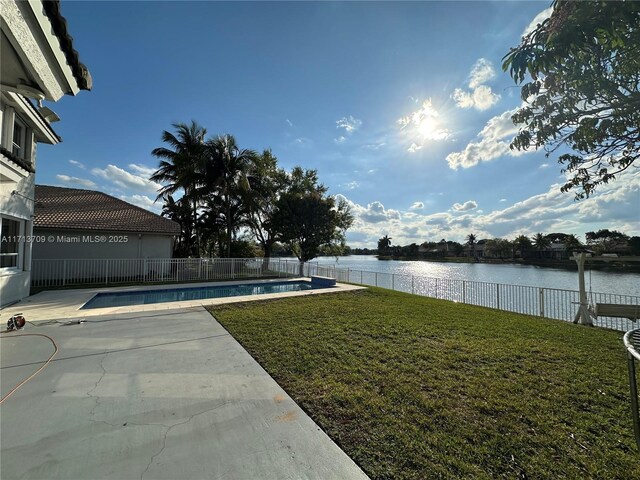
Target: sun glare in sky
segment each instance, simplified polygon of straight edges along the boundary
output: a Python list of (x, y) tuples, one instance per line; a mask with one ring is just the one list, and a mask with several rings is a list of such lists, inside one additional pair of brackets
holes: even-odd
[(433, 138), (434, 136), (438, 136), (438, 123), (434, 117), (425, 117), (420, 120), (416, 127), (418, 132), (426, 139)]
[(402, 118), (398, 119), (398, 123), (402, 131), (410, 138), (412, 145), (409, 149), (410, 152), (415, 152), (424, 146), (424, 143), (430, 140), (445, 140), (450, 137), (450, 131), (443, 127), (443, 122), (438, 111), (432, 105), (431, 98), (424, 101), (419, 109)]

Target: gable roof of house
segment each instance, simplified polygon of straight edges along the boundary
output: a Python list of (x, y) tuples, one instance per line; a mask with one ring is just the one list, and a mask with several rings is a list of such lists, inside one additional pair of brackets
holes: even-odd
[(175, 235), (180, 234), (180, 227), (178, 223), (126, 202), (101, 192), (89, 190), (41, 185), (35, 185), (35, 212), (34, 227), (80, 230), (118, 231)]

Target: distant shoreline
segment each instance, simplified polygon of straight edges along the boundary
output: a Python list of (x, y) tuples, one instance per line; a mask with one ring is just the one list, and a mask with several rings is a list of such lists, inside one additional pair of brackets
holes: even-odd
[[(467, 257), (420, 258), (409, 257), (377, 256), (378, 260), (383, 261), (411, 261), (443, 263), (471, 263), (494, 264), (505, 264), (535, 266), (568, 270), (577, 270), (577, 265), (575, 261), (571, 260), (528, 259), (475, 259)], [(624, 257), (620, 257), (616, 263), (590, 263), (588, 268), (598, 270), (632, 272), (640, 272), (640, 264), (631, 262), (625, 263)], [(356, 258), (359, 255), (349, 255)]]

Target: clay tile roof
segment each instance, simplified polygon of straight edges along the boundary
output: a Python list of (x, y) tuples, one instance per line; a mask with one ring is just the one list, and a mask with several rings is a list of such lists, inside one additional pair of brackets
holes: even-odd
[(44, 228), (55, 228), (79, 230), (120, 231), (176, 235), (180, 233), (180, 227), (178, 223), (101, 192), (89, 190), (41, 185), (35, 185), (35, 211), (34, 226)]
[(86, 66), (80, 62), (78, 53), (73, 47), (73, 39), (67, 29), (67, 22), (60, 12), (60, 4), (59, 0), (43, 0), (43, 7), (45, 14), (50, 20), (53, 32), (59, 40), (67, 61), (71, 68), (79, 89), (82, 90), (91, 90), (92, 86), (92, 78)]

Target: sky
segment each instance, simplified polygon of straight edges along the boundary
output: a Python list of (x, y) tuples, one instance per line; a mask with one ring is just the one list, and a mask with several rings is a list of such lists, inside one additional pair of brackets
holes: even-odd
[(281, 167), (316, 169), (330, 193), (349, 202), (356, 221), (346, 235), (349, 246), (376, 248), (378, 238), (388, 234), (399, 245), (444, 239), (462, 242), (471, 232), (479, 239), (556, 232), (574, 233), (584, 241), (584, 232), (607, 228), (640, 235), (640, 169), (631, 169), (587, 200), (575, 201), (573, 193), (560, 193), (565, 177), (557, 160), (541, 151), (511, 152), (509, 144), (517, 130), (509, 118), (522, 103), (519, 88), (501, 68), (501, 60), (526, 32), (548, 15), (550, 2), (208, 2), (96, 2), (63, 0), (61, 7), (82, 62), (91, 70), (94, 89), (49, 105), (63, 119), (52, 126), (64, 141), (56, 146), (39, 145), (36, 183), (99, 190), (159, 213), (162, 202), (154, 202), (159, 186), (148, 179), (159, 163), (150, 152), (161, 144), (161, 134), (177, 122), (198, 121), (210, 135), (233, 134), (241, 148), (273, 151)]

